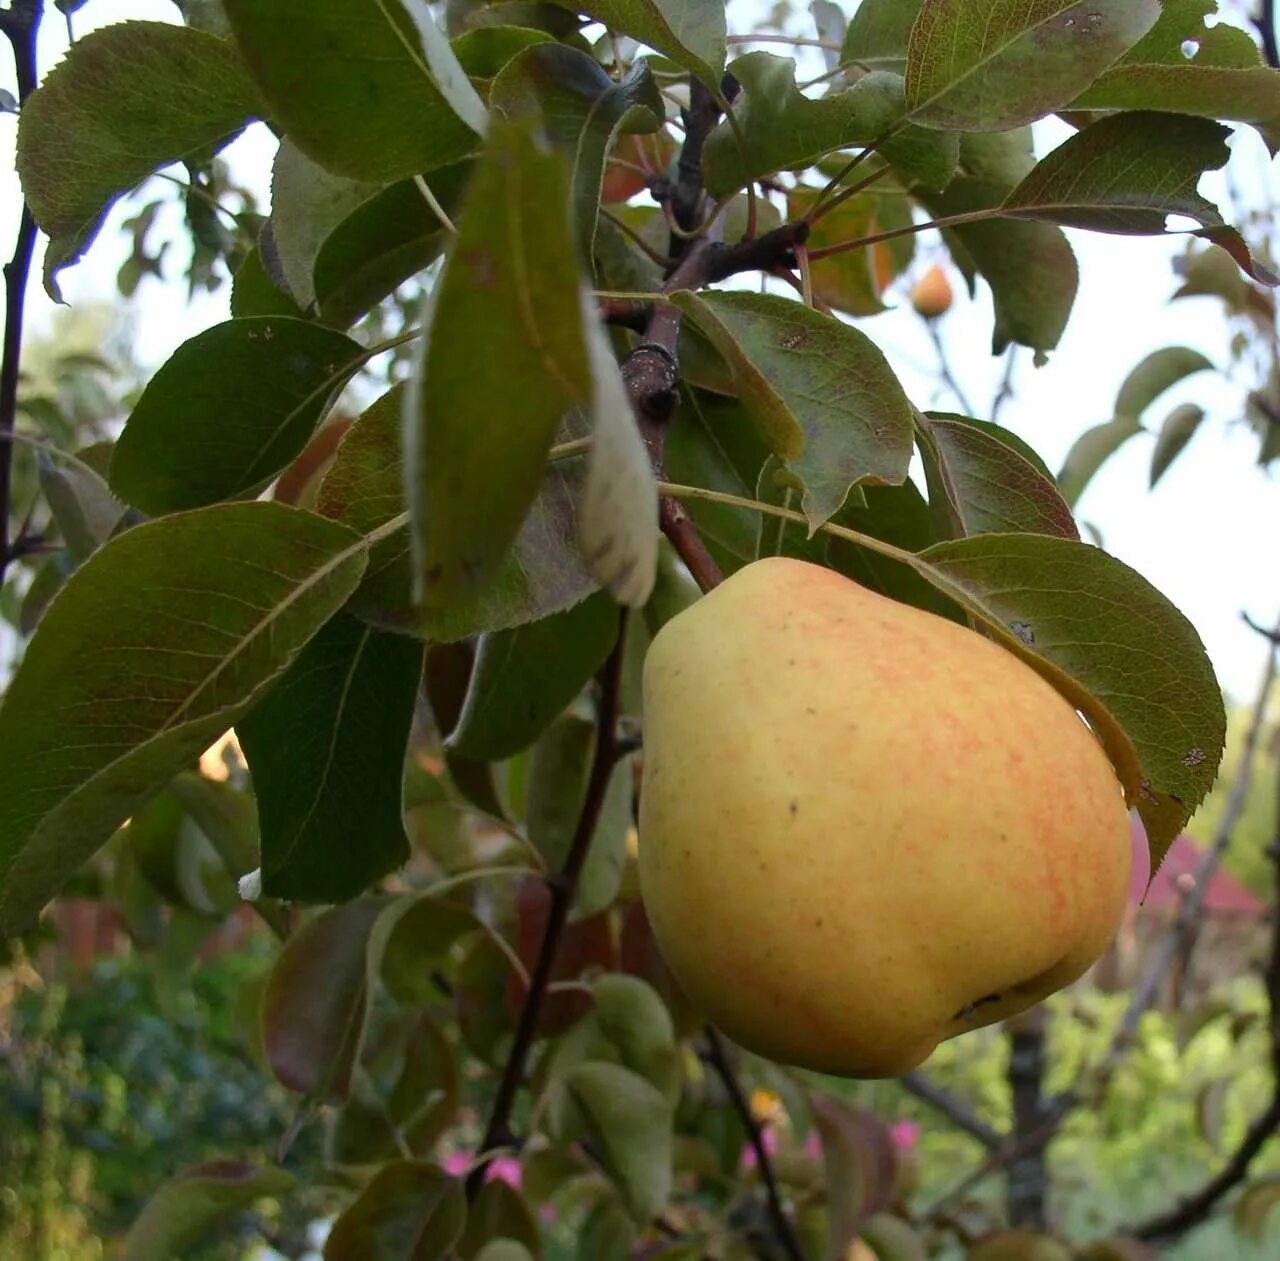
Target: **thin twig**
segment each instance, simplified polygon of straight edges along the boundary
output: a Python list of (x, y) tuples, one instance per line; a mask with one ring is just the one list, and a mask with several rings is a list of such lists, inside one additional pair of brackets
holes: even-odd
[(937, 354), (941, 378), (944, 384), (959, 403), (964, 414), (971, 417), (975, 416), (974, 410), (953, 372), (936, 320), (925, 320), (926, 325)]
[(451, 235), (456, 235), (457, 230), (455, 225), (436, 197), (424, 177), (420, 175), (414, 175), (415, 184), (427, 205), (447, 232)]
[[(496, 1093), (485, 1132), (476, 1153), (477, 1160), (497, 1148), (516, 1146), (510, 1119), (519, 1089), (524, 1081), (527, 1061), (536, 1033), (563, 933), (582, 870), (587, 857), (617, 758), (617, 727), (627, 614), (621, 611), (616, 642), (599, 675), (597, 739), (582, 808), (565, 862), (555, 877), (549, 880), (550, 906), (528, 988), (520, 1012), (511, 1048)], [(474, 1201), (483, 1183), (483, 1166), (478, 1166), (467, 1179), (466, 1188), (468, 1199)]]
[(999, 415), (1005, 405), (1013, 396), (1013, 387), (1014, 371), (1017, 360), (1017, 344), (1011, 343), (1006, 353), (1004, 369), (1001, 382), (991, 404), (989, 416), (990, 420), (994, 422), (998, 420)]
[[(10, 435), (15, 429), (26, 294), (37, 233), (36, 224), (24, 199), (13, 257), (3, 268), (6, 294), (3, 352), (0, 361), (0, 436)], [(13, 0), (8, 8), (0, 12), (0, 27), (12, 46), (20, 107), (35, 89), (37, 81), (37, 34), (43, 11), (43, 0)], [(0, 442), (0, 587), (10, 560), (9, 517), (11, 509), (13, 448), (10, 442)]]
[(912, 1071), (901, 1078), (899, 1084), (909, 1093), (932, 1107), (959, 1129), (968, 1134), (990, 1150), (998, 1149), (1005, 1140), (998, 1132), (980, 1119), (963, 1103), (949, 1092), (918, 1071)]
[(789, 1261), (804, 1261), (804, 1257), (784, 1208), (770, 1157), (764, 1144), (762, 1130), (752, 1114), (748, 1101), (733, 1070), (724, 1041), (715, 1027), (709, 1024), (704, 1027), (707, 1044), (705, 1059), (723, 1083), (733, 1108), (745, 1128), (768, 1200), (771, 1220), (778, 1244)]

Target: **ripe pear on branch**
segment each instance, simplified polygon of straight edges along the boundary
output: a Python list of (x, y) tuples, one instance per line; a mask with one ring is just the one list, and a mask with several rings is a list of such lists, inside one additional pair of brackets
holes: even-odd
[(923, 1062), (940, 1041), (1021, 1012), (1082, 975), (1107, 949), (1126, 904), (1131, 860), (1130, 825), (1121, 787), (1099, 741), (1069, 702), (1017, 656), (961, 625), (881, 596), (822, 566), (778, 556), (751, 563), (664, 626), (652, 644), (644, 669), (645, 753), (638, 855), (642, 892), (655, 935), (676, 979), (708, 1018), (744, 1047), (780, 1062), (853, 1077), (897, 1077)]

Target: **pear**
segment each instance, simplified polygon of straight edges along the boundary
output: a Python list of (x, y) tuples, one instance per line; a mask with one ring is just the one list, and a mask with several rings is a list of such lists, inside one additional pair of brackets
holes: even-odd
[(1126, 906), (1131, 859), (1130, 824), (1121, 786), (1099, 741), (1071, 704), (1017, 656), (964, 626), (880, 596), (822, 565), (771, 557), (748, 565), (662, 627), (647, 656), (643, 680), (645, 736), (638, 858), (642, 896), (658, 943), (675, 978), (704, 1015), (741, 1045), (774, 1061), (853, 1078), (897, 1077), (924, 1062), (939, 1042), (1022, 1011), (1081, 976), (1105, 952)]

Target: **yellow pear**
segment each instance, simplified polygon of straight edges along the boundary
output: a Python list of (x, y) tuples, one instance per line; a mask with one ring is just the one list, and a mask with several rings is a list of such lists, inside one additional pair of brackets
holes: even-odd
[(1120, 786), (1100, 743), (1070, 704), (1018, 657), (968, 628), (875, 594), (832, 570), (786, 557), (750, 563), (662, 628), (651, 646), (644, 669), (644, 764), (639, 835), (640, 886), (657, 941), (676, 979), (703, 1013), (742, 1046), (780, 1062), (857, 1078), (898, 1076), (923, 1062), (940, 1041), (1022, 1011), (1083, 974), (1107, 948), (1126, 903), (1131, 857), (1130, 825)]

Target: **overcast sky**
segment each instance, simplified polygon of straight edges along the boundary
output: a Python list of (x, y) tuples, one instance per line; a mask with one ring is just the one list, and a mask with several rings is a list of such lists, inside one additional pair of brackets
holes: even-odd
[[(1262, 643), (1240, 623), (1241, 609), (1266, 622), (1280, 614), (1280, 569), (1275, 560), (1280, 531), (1280, 485), (1256, 467), (1257, 437), (1237, 422), (1244, 389), (1220, 377), (1201, 374), (1162, 398), (1147, 421), (1155, 426), (1178, 401), (1198, 401), (1211, 415), (1189, 448), (1153, 493), (1146, 490), (1152, 439), (1137, 438), (1105, 467), (1078, 505), (1078, 515), (1100, 530), (1106, 549), (1141, 572), (1187, 614), (1204, 640), (1223, 685), (1238, 699), (1252, 695), (1263, 659)], [(1081, 266), (1081, 293), (1064, 341), (1045, 367), (1034, 370), (1026, 354), (1016, 379), (1016, 394), (1000, 420), (1024, 438), (1056, 469), (1082, 429), (1109, 418), (1116, 391), (1130, 368), (1149, 351), (1171, 343), (1194, 346), (1225, 367), (1230, 333), (1215, 302), (1207, 299), (1167, 302), (1176, 284), (1170, 262), (1182, 249), (1182, 238), (1129, 238), (1070, 232)], [(138, 359), (154, 368), (185, 338), (227, 317), (228, 288), (188, 304), (177, 257), (169, 261), (172, 284), (144, 281), (132, 306)], [(979, 416), (986, 416), (1003, 366), (990, 355), (991, 308), (982, 283), (975, 301), (962, 296), (942, 326), (951, 361)], [(955, 409), (955, 401), (937, 392), (935, 352), (919, 320), (905, 307), (859, 325), (882, 346), (917, 405)], [(129, 212), (127, 205), (117, 208), (86, 260), (61, 275), (64, 295), (71, 302), (118, 301), (114, 273), (128, 252), (118, 224)], [(21, 196), (11, 171), (15, 119), (0, 116), (0, 254), (9, 257)], [(128, 18), (174, 19), (177, 10), (166, 0), (91, 0), (76, 18), (77, 35), (103, 23)], [(259, 125), (228, 150), (239, 180), (265, 194), (274, 142)], [(1257, 136), (1242, 128), (1233, 142), (1239, 179), (1246, 189), (1258, 190), (1274, 171)], [(39, 51), (45, 69), (61, 58), (67, 43), (61, 16), (50, 7)], [(40, 288), (38, 259), (28, 307), (31, 332), (47, 328), (54, 307)], [(1066, 127), (1049, 123), (1040, 139), (1042, 147), (1066, 137)], [(732, 29), (746, 29), (732, 15), (752, 11), (754, 4), (741, 0), (730, 7)], [(1223, 184), (1211, 175), (1201, 191), (1220, 197)], [(6, 57), (1, 85), (13, 90), (11, 68)], [(921, 250), (939, 249), (923, 236)]]

